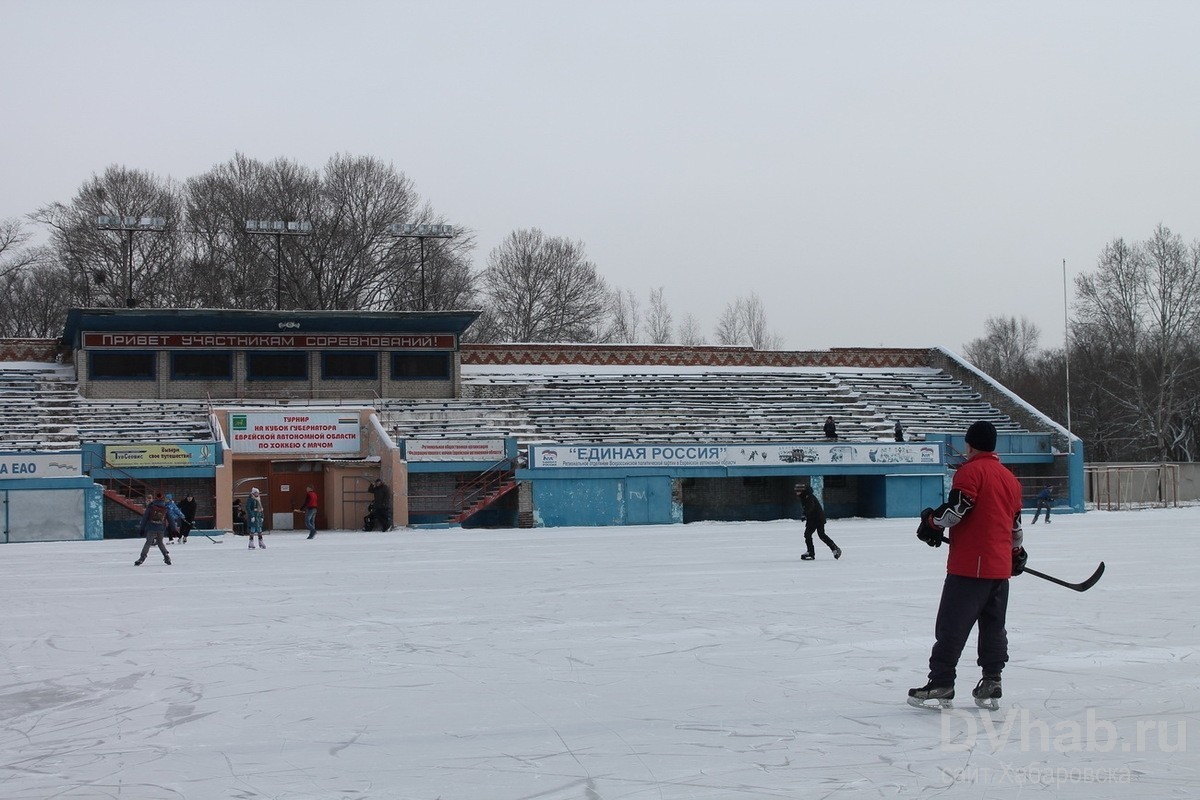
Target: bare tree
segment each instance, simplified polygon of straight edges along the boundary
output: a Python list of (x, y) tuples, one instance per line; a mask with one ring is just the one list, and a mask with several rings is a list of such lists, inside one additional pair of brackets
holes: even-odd
[(687, 346), (705, 346), (707, 342), (702, 332), (701, 326), (695, 316), (690, 313), (686, 313), (681, 321), (678, 329), (677, 338), (678, 343)]
[(0, 279), (30, 267), (38, 261), (38, 252), (26, 246), (31, 238), (31, 234), (25, 230), (19, 219), (6, 219), (0, 221)]
[(1038, 326), (1024, 317), (1019, 320), (1014, 317), (988, 317), (985, 322), (985, 335), (964, 345), (964, 356), (973, 364), (981, 370), (1014, 389), (1018, 383), (1034, 372), (1034, 365), (1037, 357), (1040, 332)]
[(782, 338), (768, 329), (763, 305), (756, 293), (752, 293), (747, 297), (739, 297), (729, 303), (718, 320), (714, 336), (719, 344), (728, 346), (747, 345), (759, 350), (774, 350), (782, 347)]
[(1124, 431), (1117, 435), (1129, 444), (1121, 448), (1126, 458), (1172, 459), (1194, 451), (1193, 399), (1200, 389), (1200, 355), (1196, 352), (1200, 324), (1200, 242), (1187, 246), (1179, 236), (1160, 224), (1149, 240), (1130, 246), (1119, 238), (1103, 248), (1096, 273), (1081, 275), (1076, 280), (1077, 297), (1073, 357), (1091, 362), (1086, 387), (1099, 415)]
[(586, 258), (583, 243), (548, 236), (538, 229), (523, 229), (512, 232), (488, 256), (488, 266), (482, 277), (484, 292), (497, 321), (501, 340), (523, 342), (580, 342), (597, 341), (601, 336), (609, 306), (608, 290), (593, 263)]
[(665, 303), (663, 286), (650, 291), (649, 306), (646, 323), (646, 335), (648, 342), (656, 344), (664, 344), (672, 341), (673, 333), (673, 322), (672, 313)]
[(611, 293), (610, 302), (610, 320), (608, 334), (604, 337), (606, 341), (620, 343), (631, 343), (639, 341), (639, 333), (641, 326), (640, 303), (631, 289), (616, 289)]
[[(71, 294), (63, 299), (64, 309), (73, 305), (96, 306), (124, 306), (128, 297), (138, 306), (168, 305), (179, 279), (181, 243), (178, 227), (181, 205), (179, 188), (171, 182), (145, 172), (114, 165), (85, 182), (70, 204), (52, 203), (31, 214), (30, 218), (50, 230), (47, 256), (57, 265), (71, 274), (66, 288)], [(119, 231), (99, 230), (96, 220), (100, 216), (164, 217), (168, 222), (166, 230), (129, 235)], [(126, 251), (132, 241), (132, 254)]]

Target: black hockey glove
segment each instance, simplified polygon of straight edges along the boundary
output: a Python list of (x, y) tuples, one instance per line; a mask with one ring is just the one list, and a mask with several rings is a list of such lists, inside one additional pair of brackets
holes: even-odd
[(921, 522), (917, 531), (917, 537), (922, 541), (932, 547), (940, 547), (942, 543), (942, 528), (936, 525), (932, 520), (934, 509), (926, 507), (921, 513)]
[(1024, 548), (1021, 547), (1012, 551), (1012, 576), (1020, 575), (1024, 570), (1027, 562), (1028, 555)]

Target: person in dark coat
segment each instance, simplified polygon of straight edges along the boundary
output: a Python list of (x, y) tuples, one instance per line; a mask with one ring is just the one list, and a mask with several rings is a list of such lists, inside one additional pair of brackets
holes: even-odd
[(242, 535), (245, 533), (247, 518), (240, 499), (235, 498), (232, 503), (232, 521), (233, 531), (235, 535)]
[(145, 538), (139, 558), (134, 562), (136, 566), (140, 566), (144, 561), (151, 547), (156, 545), (162, 554), (167, 565), (172, 563), (163, 541), (164, 534), (168, 526), (169, 518), (167, 503), (163, 496), (162, 492), (158, 492), (145, 509), (139, 527), (139, 531)]
[(189, 532), (194, 528), (195, 522), (195, 516), (197, 512), (197, 504), (193, 494), (189, 493), (183, 500), (178, 503), (178, 507), (182, 513), (184, 518), (180, 526), (180, 532), (182, 536), (182, 542), (187, 543)]
[(806, 523), (804, 532), (806, 548), (806, 552), (800, 556), (802, 560), (815, 560), (813, 536), (814, 531), (819, 537), (831, 550), (835, 559), (839, 559), (843, 552), (825, 532), (826, 515), (820, 502), (812, 492), (809, 486), (797, 483), (795, 490), (802, 504)]
[(373, 530), (377, 523), (383, 531), (389, 530), (391, 526), (390, 504), (391, 489), (383, 482), (381, 478), (377, 478), (369, 488), (373, 498), (371, 513), (371, 524), (368, 530)]
[(905, 442), (903, 428), (900, 422), (898, 420), (895, 425), (894, 432), (894, 437), (896, 442)]
[(826, 439), (833, 440), (837, 440), (838, 438), (836, 424), (832, 416), (828, 416), (824, 424), (824, 435)]

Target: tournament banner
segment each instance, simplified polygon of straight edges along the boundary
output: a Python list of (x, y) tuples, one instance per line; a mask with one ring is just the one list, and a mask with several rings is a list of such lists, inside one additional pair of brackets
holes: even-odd
[(503, 439), (460, 440), (446, 439), (410, 439), (405, 441), (405, 459), (410, 462), (498, 462), (506, 457), (505, 443)]
[(287, 411), (283, 412), (229, 412), (229, 435), (231, 450), (240, 453), (280, 453), (357, 455), (361, 448), (361, 434), (358, 414), (318, 413)]
[(0, 480), (57, 477), (77, 477), (82, 475), (82, 454), (78, 452), (72, 453), (0, 453)]
[(210, 444), (150, 444), (146, 445), (105, 445), (103, 457), (106, 466), (120, 468), (168, 467), (200, 467), (215, 466), (216, 448)]
[(628, 444), (530, 445), (529, 468), (643, 468), (788, 466), (795, 465), (939, 465), (941, 461), (941, 444), (881, 443), (836, 444)]

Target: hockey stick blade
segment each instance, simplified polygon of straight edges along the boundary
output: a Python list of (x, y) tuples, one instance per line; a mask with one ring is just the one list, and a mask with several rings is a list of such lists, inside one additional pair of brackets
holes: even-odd
[[(1091, 576), (1083, 582), (1077, 583), (1071, 583), (1036, 570), (1027, 566), (1024, 568), (1023, 572), (1053, 583), (1060, 585), (1078, 592), (1082, 592), (1086, 591), (1096, 584), (1102, 576), (1105, 570), (1105, 563), (1101, 561), (1097, 568)], [(951, 542), (946, 536), (942, 536), (942, 542), (948, 544)]]
[(1099, 581), (1105, 570), (1105, 562), (1101, 562), (1092, 575), (1084, 581), (1079, 583), (1071, 583), (1040, 572), (1028, 567), (1024, 568), (1025, 573), (1031, 574), (1044, 580), (1060, 585), (1078, 592), (1083, 592), (1088, 590)]

